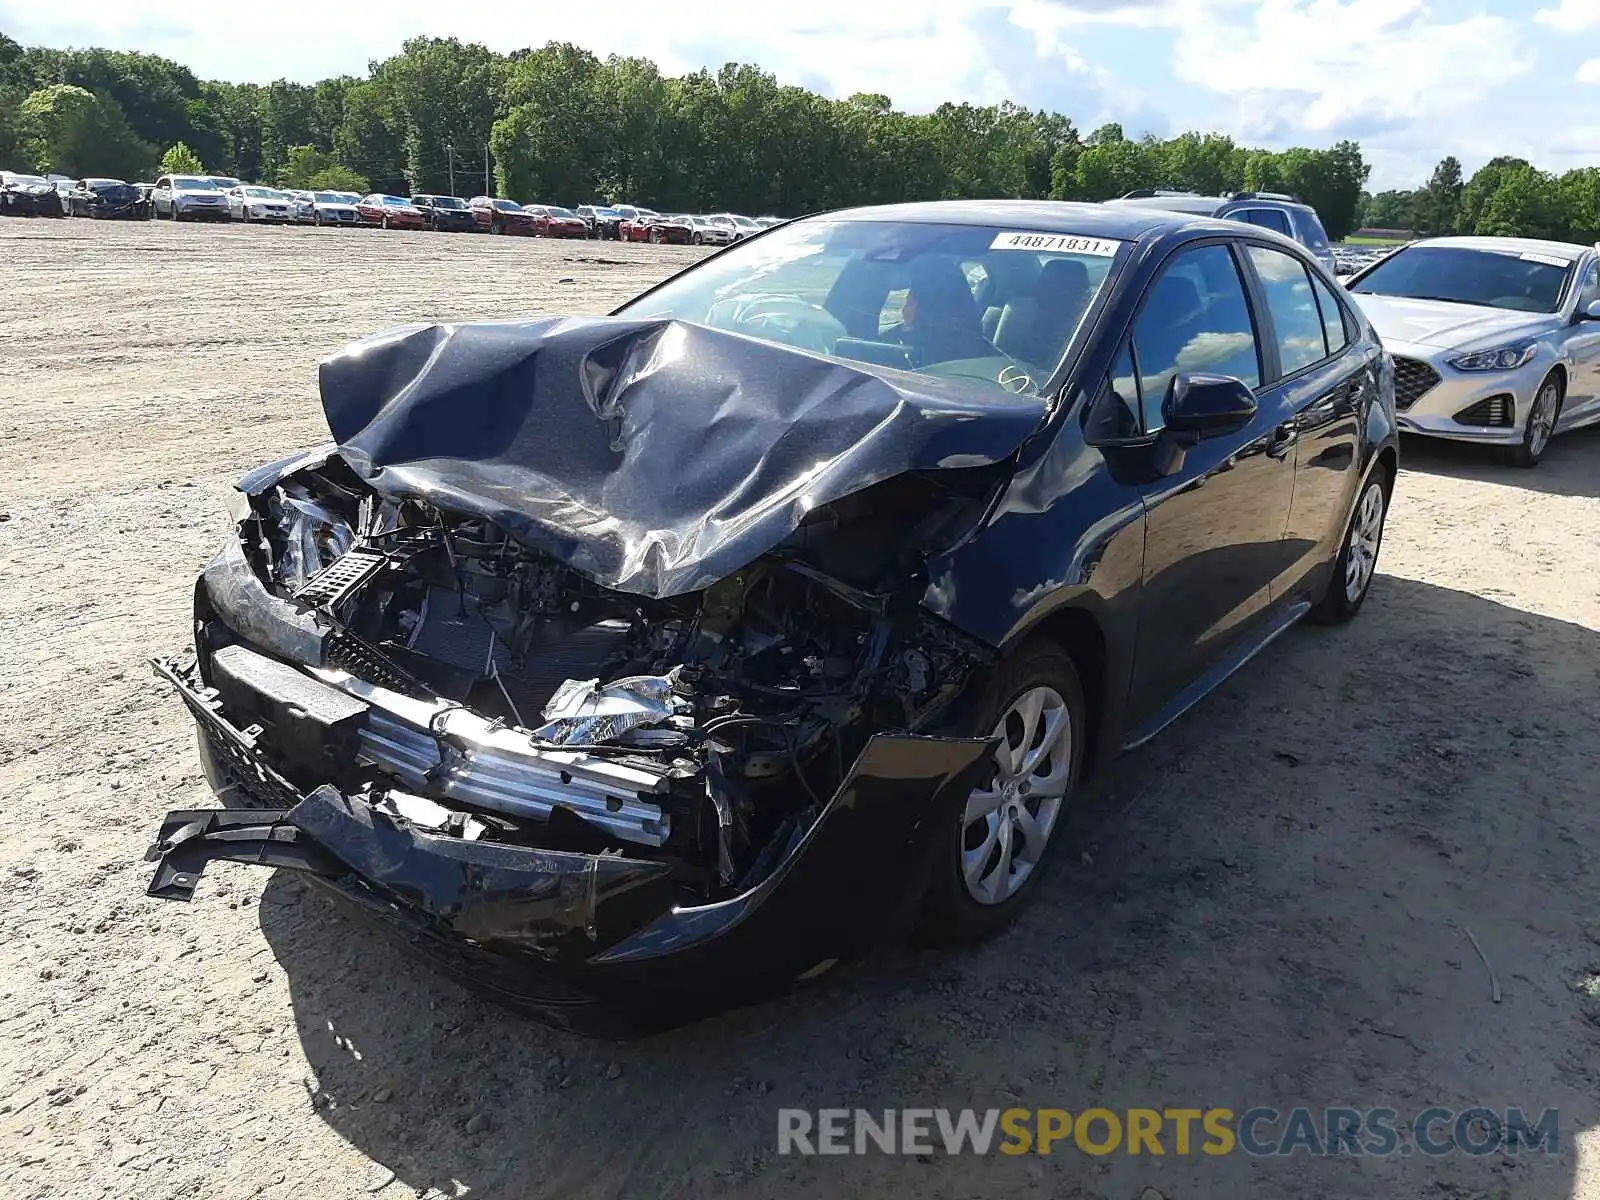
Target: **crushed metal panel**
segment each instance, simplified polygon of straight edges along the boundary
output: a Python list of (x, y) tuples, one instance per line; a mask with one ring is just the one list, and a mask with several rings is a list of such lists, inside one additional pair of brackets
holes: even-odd
[(319, 375), (324, 411), (344, 462), (368, 485), (388, 498), (420, 500), (453, 512), (482, 517), (606, 588), (660, 599), (704, 589), (781, 543), (815, 508), (907, 471), (989, 465), (1006, 460), (1045, 421), (1046, 402), (1033, 397), (976, 395), (970, 381), (935, 379), (827, 357), (685, 322), (614, 317), (582, 317), (410, 327), (368, 339), (323, 362)]

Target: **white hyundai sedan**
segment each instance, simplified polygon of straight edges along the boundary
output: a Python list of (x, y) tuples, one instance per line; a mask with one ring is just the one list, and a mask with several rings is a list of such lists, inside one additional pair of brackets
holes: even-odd
[(1494, 237), (1444, 237), (1418, 241), (1391, 254), (1348, 280), (1348, 289), (1376, 329), (1395, 364), (1397, 421), (1403, 432), (1503, 446), (1514, 464), (1536, 466), (1554, 434), (1600, 421), (1600, 254), (1596, 247), (1529, 239)]

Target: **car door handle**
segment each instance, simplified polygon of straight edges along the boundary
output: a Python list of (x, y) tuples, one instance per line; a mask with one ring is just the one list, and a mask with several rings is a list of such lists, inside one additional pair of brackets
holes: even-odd
[(1284, 423), (1275, 429), (1266, 449), (1268, 456), (1277, 459), (1285, 457), (1298, 441), (1298, 431), (1295, 423)]

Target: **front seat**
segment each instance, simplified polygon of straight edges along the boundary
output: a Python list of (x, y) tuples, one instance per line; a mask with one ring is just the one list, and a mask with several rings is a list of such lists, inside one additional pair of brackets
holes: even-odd
[(953, 261), (925, 258), (913, 262), (907, 282), (908, 294), (905, 313), (900, 324), (882, 332), (882, 338), (906, 344), (914, 366), (962, 359), (991, 357), (996, 349), (983, 335), (981, 320), (971, 289), (959, 267)]
[(1005, 306), (995, 327), (994, 342), (1007, 355), (1042, 368), (1052, 368), (1063, 354), (1066, 341), (1081, 319), (1090, 294), (1090, 284), (1086, 267), (1076, 259), (1051, 260), (1041, 269), (1028, 293), (1016, 298)]

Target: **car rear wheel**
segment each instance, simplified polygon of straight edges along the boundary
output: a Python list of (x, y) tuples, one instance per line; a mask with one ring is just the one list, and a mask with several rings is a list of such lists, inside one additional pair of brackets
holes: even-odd
[(1537, 466), (1549, 444), (1558, 423), (1564, 398), (1563, 378), (1559, 371), (1553, 371), (1541, 382), (1525, 422), (1523, 441), (1509, 451), (1510, 462), (1517, 467), (1530, 468)]
[(999, 666), (970, 712), (961, 734), (998, 738), (993, 776), (940, 816), (945, 826), (936, 836), (933, 869), (923, 903), (923, 926), (934, 939), (962, 944), (980, 940), (1008, 924), (1034, 895), (1058, 844), (1060, 817), (1077, 793), (1086, 739), (1087, 713), (1079, 676), (1071, 656), (1055, 643), (1041, 638), (1028, 640)]
[(1382, 541), (1391, 484), (1387, 467), (1380, 465), (1370, 475), (1355, 506), (1327, 589), (1311, 610), (1310, 616), (1316, 623), (1331, 625), (1346, 623), (1356, 615), (1368, 595)]

